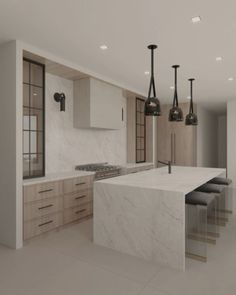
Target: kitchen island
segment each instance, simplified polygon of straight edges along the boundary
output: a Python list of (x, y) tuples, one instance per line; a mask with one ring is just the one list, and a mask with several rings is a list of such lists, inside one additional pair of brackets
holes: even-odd
[(225, 169), (192, 167), (186, 167), (174, 166), (172, 169), (172, 174), (168, 174), (167, 167), (164, 167), (95, 182), (94, 187), (94, 243), (100, 245), (125, 253), (136, 256), (181, 270), (185, 270), (185, 195), (211, 179), (218, 176), (225, 176)]

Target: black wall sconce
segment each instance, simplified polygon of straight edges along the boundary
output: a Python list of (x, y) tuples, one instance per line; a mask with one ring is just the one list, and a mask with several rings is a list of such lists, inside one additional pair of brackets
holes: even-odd
[(56, 102), (60, 102), (60, 111), (65, 111), (65, 100), (66, 98), (64, 93), (60, 93), (56, 92), (54, 95), (54, 99)]

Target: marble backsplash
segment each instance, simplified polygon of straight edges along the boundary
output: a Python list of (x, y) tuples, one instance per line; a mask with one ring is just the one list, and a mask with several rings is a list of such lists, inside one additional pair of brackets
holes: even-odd
[[(126, 147), (126, 123), (125, 127), (119, 130), (106, 130), (78, 129), (73, 127), (73, 81), (46, 73), (46, 98), (45, 96), (46, 111), (46, 173), (51, 173), (61, 171), (69, 171), (73, 170), (75, 165), (97, 162), (108, 162), (112, 164), (122, 164), (126, 163), (127, 154)], [(55, 102), (53, 96), (55, 92), (64, 92), (66, 96), (66, 112), (60, 112), (60, 108), (59, 103)], [(126, 115), (126, 110), (123, 111)]]

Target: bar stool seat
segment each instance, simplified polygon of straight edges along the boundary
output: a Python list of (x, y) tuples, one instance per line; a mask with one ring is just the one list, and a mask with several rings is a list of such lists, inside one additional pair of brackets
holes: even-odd
[(185, 202), (187, 204), (195, 205), (208, 206), (215, 200), (215, 198), (214, 196), (210, 196), (208, 195), (210, 194), (201, 192), (195, 191), (186, 195)]
[(196, 189), (196, 191), (202, 192), (209, 193), (221, 194), (224, 190), (224, 187), (221, 185), (211, 183), (207, 183), (205, 184), (204, 184)]
[(216, 177), (212, 179), (207, 183), (217, 184), (218, 185), (223, 185), (227, 186), (231, 184), (232, 182), (232, 180), (228, 178), (218, 177)]

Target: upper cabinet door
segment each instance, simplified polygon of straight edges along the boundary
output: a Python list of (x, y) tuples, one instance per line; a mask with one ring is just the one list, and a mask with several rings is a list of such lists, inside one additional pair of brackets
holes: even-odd
[(113, 129), (120, 129), (125, 126), (126, 103), (126, 99), (123, 95), (122, 89), (117, 87), (93, 78), (85, 78), (74, 82), (74, 127), (79, 128), (90, 128)]

